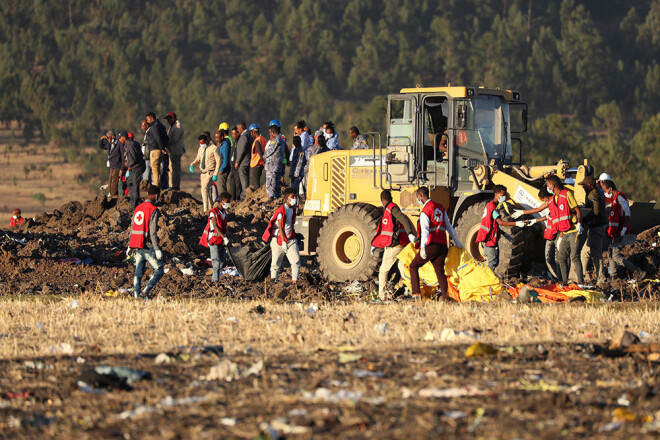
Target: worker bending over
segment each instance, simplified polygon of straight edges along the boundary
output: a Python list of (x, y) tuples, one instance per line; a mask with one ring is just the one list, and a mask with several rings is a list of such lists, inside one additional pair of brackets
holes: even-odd
[(296, 286), (301, 265), (299, 251), (294, 229), (297, 207), (297, 202), (295, 190), (291, 188), (287, 188), (284, 192), (285, 203), (276, 210), (270, 220), (267, 228), (262, 237), (265, 242), (269, 243), (272, 251), (271, 270), (271, 278), (275, 283), (282, 266), (285, 254), (292, 268), (292, 276), (293, 284)]
[[(151, 299), (150, 292), (164, 274), (163, 261), (163, 256), (157, 235), (158, 229), (158, 221), (161, 216), (160, 212), (156, 206), (160, 191), (159, 186), (151, 185), (148, 191), (148, 197), (146, 201), (137, 206), (134, 213), (128, 251), (129, 255), (135, 251), (135, 256), (134, 295), (135, 298)], [(150, 265), (154, 271), (145, 289), (141, 293), (141, 279), (144, 273), (146, 262)]]
[(483, 243), (483, 251), (488, 263), (488, 267), (494, 271), (499, 263), (499, 247), (498, 243), (500, 238), (499, 227), (511, 227), (516, 226), (521, 228), (526, 226), (524, 221), (509, 222), (502, 220), (499, 211), (497, 210), (498, 204), (506, 202), (507, 188), (502, 185), (495, 185), (494, 190), (493, 199), (485, 206), (479, 231), (475, 241), (478, 243)]
[(378, 287), (378, 294), (381, 301), (385, 300), (385, 289), (387, 282), (389, 272), (397, 260), (397, 256), (406, 245), (411, 242), (416, 242), (415, 230), (411, 221), (392, 200), (392, 196), (390, 190), (385, 190), (380, 194), (381, 203), (384, 209), (383, 215), (371, 244), (371, 254), (374, 255), (377, 249), (384, 249), (381, 265), (379, 270)]
[(417, 238), (419, 245), (419, 251), (413, 259), (410, 265), (410, 273), (413, 298), (420, 298), (421, 287), (420, 289), (419, 268), (430, 261), (434, 268), (443, 301), (448, 299), (448, 285), (444, 270), (445, 259), (448, 253), (447, 236), (447, 231), (457, 247), (463, 248), (448, 218), (444, 207), (429, 198), (429, 191), (427, 187), (422, 187), (417, 190), (417, 203), (423, 206), (417, 226)]

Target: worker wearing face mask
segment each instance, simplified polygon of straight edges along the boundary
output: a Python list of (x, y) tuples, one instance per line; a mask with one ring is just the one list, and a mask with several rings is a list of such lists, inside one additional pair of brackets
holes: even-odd
[(206, 227), (200, 240), (199, 244), (209, 248), (212, 264), (212, 282), (218, 282), (220, 273), (226, 257), (226, 247), (229, 243), (227, 236), (227, 216), (230, 205), (231, 197), (228, 192), (222, 192), (214, 203), (209, 215)]
[(498, 204), (506, 202), (507, 187), (501, 185), (495, 185), (494, 190), (494, 197), (485, 207), (479, 231), (476, 238), (476, 243), (483, 243), (482, 248), (484, 255), (487, 260), (488, 267), (494, 271), (499, 264), (499, 248), (498, 244), (500, 235), (499, 232), (499, 227), (511, 227), (515, 226), (521, 228), (526, 226), (526, 222), (523, 221), (509, 222), (502, 220), (499, 212), (497, 209)]
[(9, 224), (10, 227), (16, 227), (24, 223), (24, 219), (21, 215), (21, 210), (17, 208), (13, 210), (12, 218), (10, 219)]
[(194, 174), (194, 168), (199, 165), (201, 173), (200, 175), (201, 191), (204, 212), (207, 213), (212, 209), (212, 183), (217, 181), (221, 163), (221, 159), (217, 148), (212, 144), (210, 140), (204, 133), (198, 136), (198, 142), (199, 146), (196, 158), (190, 165), (190, 172)]
[(296, 218), (297, 204), (296, 191), (291, 188), (287, 188), (284, 192), (285, 203), (276, 210), (270, 220), (267, 228), (262, 237), (265, 242), (270, 243), (272, 253), (271, 272), (271, 278), (275, 283), (283, 263), (284, 256), (286, 256), (291, 266), (293, 284), (296, 286), (301, 265), (299, 251), (294, 228)]
[(423, 186), (417, 190), (417, 202), (422, 208), (417, 226), (417, 241), (419, 245), (419, 251), (411, 261), (410, 268), (411, 285), (413, 298), (420, 298), (421, 287), (420, 289), (419, 270), (424, 264), (430, 261), (433, 266), (438, 282), (439, 289), (443, 300), (448, 300), (448, 285), (444, 270), (445, 259), (448, 253), (447, 232), (451, 236), (457, 247), (463, 248), (457, 235), (449, 221), (446, 211), (442, 205), (433, 201), (429, 197), (429, 189)]
[(378, 294), (381, 301), (385, 300), (385, 289), (390, 271), (397, 261), (397, 255), (411, 242), (416, 242), (416, 237), (414, 227), (410, 220), (392, 200), (392, 194), (388, 189), (381, 193), (381, 203), (384, 209), (383, 215), (371, 244), (371, 254), (375, 255), (377, 249), (384, 249), (382, 256), (382, 262), (379, 270), (378, 287)]
[(618, 191), (614, 182), (610, 180), (606, 180), (601, 183), (606, 198), (612, 200), (611, 208), (608, 220), (607, 236), (611, 238), (611, 242), (609, 250), (609, 271), (612, 279), (617, 278), (618, 267), (623, 266), (633, 274), (637, 278), (642, 279), (646, 276), (645, 272), (625, 258), (621, 251), (626, 242), (624, 238), (626, 234), (630, 234), (630, 216), (631, 214), (628, 201), (626, 197), (622, 192)]

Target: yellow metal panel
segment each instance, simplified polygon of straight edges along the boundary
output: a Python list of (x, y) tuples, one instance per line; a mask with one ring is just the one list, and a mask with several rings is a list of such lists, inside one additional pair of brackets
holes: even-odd
[[(453, 98), (465, 98), (467, 95), (467, 87), (422, 87), (418, 88), (404, 88), (400, 90), (401, 94), (442, 93), (446, 93)], [(513, 101), (513, 91), (510, 90), (475, 87), (475, 96), (481, 94), (500, 96), (509, 101)]]

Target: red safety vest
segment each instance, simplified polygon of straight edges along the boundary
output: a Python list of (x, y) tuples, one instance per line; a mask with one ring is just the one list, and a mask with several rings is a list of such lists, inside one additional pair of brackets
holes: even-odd
[(263, 136), (259, 135), (253, 142), (251, 150), (251, 154), (250, 167), (253, 168), (259, 166), (264, 166), (263, 156), (257, 152), (254, 145), (258, 142), (260, 143), (262, 152), (264, 151), (265, 146), (267, 142)]
[(555, 203), (555, 197), (552, 197), (549, 206), (551, 210), (555, 209), (556, 215), (553, 215), (555, 227), (558, 231), (563, 232), (570, 230), (572, 226), (570, 209), (567, 196), (568, 190), (562, 189), (557, 197), (557, 203)]
[[(447, 243), (445, 220), (446, 216), (446, 211), (442, 205), (429, 199), (422, 209), (422, 213), (426, 214), (430, 221), (429, 228), (429, 234), (426, 245), (433, 244), (442, 244), (446, 245)], [(418, 242), (421, 242), (421, 225), (418, 220), (417, 227), (417, 234)]]
[[(262, 238), (265, 242), (269, 242), (272, 237), (277, 234), (277, 242), (280, 246), (282, 243), (282, 237), (277, 233), (279, 228), (285, 231), (286, 211), (286, 205), (282, 205), (275, 211), (268, 224), (267, 228), (262, 236)], [(296, 208), (291, 208), (294, 209), (291, 222), (291, 232), (288, 236), (284, 236), (287, 243), (295, 237), (295, 229), (294, 229), (296, 217)], [(281, 213), (282, 217), (279, 225), (276, 224), (277, 218)]]
[(9, 226), (11, 227), (15, 227), (20, 225), (24, 223), (24, 218), (22, 217), (17, 218), (19, 219), (15, 219), (14, 220), (13, 215), (9, 222)]
[(476, 242), (484, 242), (486, 246), (491, 247), (497, 246), (499, 238), (499, 226), (495, 220), (494, 220), (492, 215), (498, 205), (492, 200), (485, 206), (479, 231), (476, 238)]
[(558, 217), (558, 210), (556, 205), (549, 203), (548, 207), (549, 211), (546, 222), (547, 224), (546, 228), (544, 231), (544, 238), (547, 240), (554, 240), (557, 234), (558, 230), (554, 219)]
[(621, 196), (626, 200), (628, 200), (626, 196), (622, 193), (617, 191), (613, 197), (608, 226), (607, 233), (608, 237), (616, 237), (621, 235), (621, 230), (623, 226), (622, 221), (624, 217), (623, 209), (621, 205), (618, 201), (618, 197)]
[(135, 249), (145, 249), (146, 238), (149, 233), (149, 223), (153, 212), (158, 208), (152, 203), (148, 201), (142, 203), (136, 207), (134, 214), (129, 244), (129, 247)]
[(227, 217), (226, 212), (220, 211), (217, 207), (210, 210), (208, 221), (200, 240), (199, 244), (205, 247), (212, 245), (220, 245), (223, 241), (220, 234), (215, 229), (216, 225), (213, 223), (213, 217), (220, 217), (220, 231), (225, 237), (227, 228)]
[(398, 229), (398, 237), (400, 245), (405, 246), (410, 242), (405, 230), (401, 224), (395, 220), (392, 214), (392, 209), (398, 206), (394, 203), (390, 202), (385, 209), (380, 223), (377, 228), (376, 234), (372, 241), (371, 245), (378, 248), (384, 248), (389, 247), (392, 243), (395, 227)]

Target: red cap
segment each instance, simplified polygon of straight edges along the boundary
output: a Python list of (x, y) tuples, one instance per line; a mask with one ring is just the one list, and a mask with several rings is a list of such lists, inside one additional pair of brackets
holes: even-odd
[(128, 138), (132, 140), (133, 138), (134, 140), (134, 136), (132, 132), (128, 132), (127, 135)]
[(168, 114), (167, 112), (166, 119), (177, 119), (176, 116), (177, 115), (173, 112), (169, 112)]

